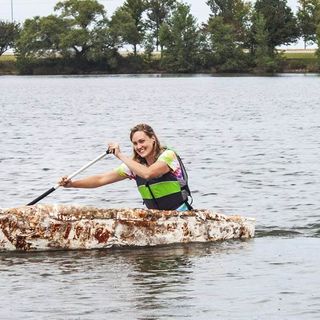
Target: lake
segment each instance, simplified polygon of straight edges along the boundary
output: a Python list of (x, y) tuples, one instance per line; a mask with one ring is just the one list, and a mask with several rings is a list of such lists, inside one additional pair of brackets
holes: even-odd
[[(181, 156), (189, 173), (189, 182), (195, 208), (206, 208), (225, 214), (239, 214), (257, 219), (256, 238), (246, 241), (230, 241), (215, 243), (176, 245), (153, 248), (89, 251), (26, 253), (0, 253), (0, 268), (1, 318), (6, 319), (227, 319), (318, 319), (320, 314), (319, 269), (320, 204), (319, 193), (320, 169), (320, 142), (319, 75), (282, 75), (270, 77), (246, 76), (162, 76), (158, 75), (120, 76), (0, 76), (1, 139), (0, 172), (1, 208), (24, 205), (55, 185), (60, 176), (71, 174), (103, 152), (108, 141), (120, 142), (121, 150), (129, 156), (132, 152), (129, 136), (130, 127), (142, 122), (150, 124), (155, 130), (162, 144), (173, 147)], [(41, 202), (89, 205), (100, 207), (143, 207), (133, 181), (124, 181), (97, 189), (58, 189)], [(115, 168), (121, 163), (117, 159), (110, 155), (83, 172), (81, 176), (94, 174)]]

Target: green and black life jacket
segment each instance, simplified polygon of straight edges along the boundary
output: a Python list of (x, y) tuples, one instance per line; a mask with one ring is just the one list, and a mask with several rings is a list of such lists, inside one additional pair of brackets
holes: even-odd
[(181, 206), (181, 205), (185, 203), (190, 211), (192, 208), (188, 201), (188, 196), (192, 197), (188, 184), (188, 177), (184, 166), (179, 156), (177, 155), (180, 165), (182, 172), (183, 180), (181, 181), (177, 179), (171, 171), (157, 178), (147, 180), (140, 177), (136, 175), (136, 182), (140, 193), (145, 204), (148, 209), (169, 210), (174, 210)]

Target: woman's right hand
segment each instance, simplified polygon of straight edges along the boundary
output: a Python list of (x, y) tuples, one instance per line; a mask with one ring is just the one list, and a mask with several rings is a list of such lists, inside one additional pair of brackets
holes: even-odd
[(70, 179), (69, 180), (67, 176), (62, 176), (64, 177), (61, 177), (58, 183), (60, 186), (64, 186), (62, 187), (68, 188), (72, 187), (72, 181)]
[(119, 144), (117, 143), (109, 143), (108, 146), (108, 152), (115, 155), (118, 159), (120, 154), (121, 153)]

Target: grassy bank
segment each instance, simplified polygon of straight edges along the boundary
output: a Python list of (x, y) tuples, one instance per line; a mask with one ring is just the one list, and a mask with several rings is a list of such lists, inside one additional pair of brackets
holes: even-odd
[(1, 56), (0, 57), (0, 75), (6, 75), (17, 74), (16, 61), (16, 60), (15, 56), (11, 55), (3, 55)]
[(315, 73), (320, 72), (318, 58), (317, 58), (315, 50), (288, 50), (283, 53), (284, 59), (285, 57), (284, 70), (286, 72), (312, 72), (310, 73), (317, 72)]
[(14, 55), (3, 55), (1, 56), (0, 57), (0, 62), (15, 61), (16, 61), (16, 59)]
[[(301, 73), (316, 73), (320, 72), (320, 63), (316, 55), (315, 50), (288, 50), (286, 51), (282, 51), (283, 60), (281, 64), (282, 72)], [(139, 61), (132, 67), (132, 58), (122, 55), (117, 67), (113, 70), (108, 70), (109, 72), (102, 70), (100, 71), (96, 69), (89, 73), (96, 74), (94, 73), (155, 73), (159, 72), (159, 57), (157, 56), (148, 63), (144, 63), (140, 64)], [(12, 75), (19, 74), (16, 63), (16, 59), (14, 55), (2, 55), (0, 58), (0, 75)], [(72, 68), (64, 67), (63, 70), (50, 67), (50, 65), (43, 67), (40, 63), (40, 67), (33, 70), (32, 74), (68, 74)], [(141, 62), (144, 60), (140, 57), (137, 58)]]

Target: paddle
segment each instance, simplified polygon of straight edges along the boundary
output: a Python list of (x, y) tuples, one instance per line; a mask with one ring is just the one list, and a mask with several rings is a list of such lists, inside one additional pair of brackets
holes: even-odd
[[(78, 170), (66, 178), (69, 180), (70, 180), (77, 175), (95, 163), (103, 158), (105, 155), (110, 153), (109, 150), (107, 150), (96, 158), (87, 164), (82, 167)], [(47, 196), (60, 187), (60, 186), (61, 185), (57, 184), (51, 188), (35, 199), (26, 205), (28, 206), (36, 204), (38, 202)]]

